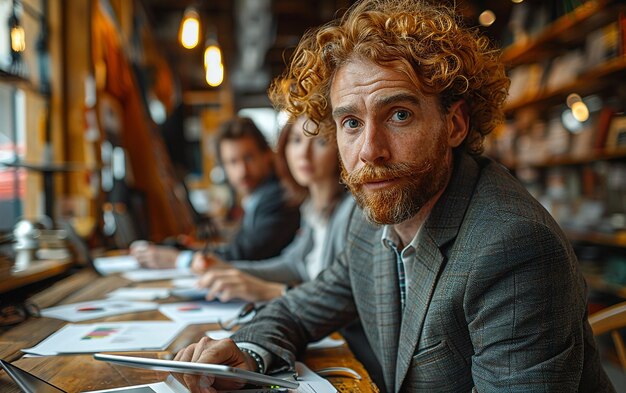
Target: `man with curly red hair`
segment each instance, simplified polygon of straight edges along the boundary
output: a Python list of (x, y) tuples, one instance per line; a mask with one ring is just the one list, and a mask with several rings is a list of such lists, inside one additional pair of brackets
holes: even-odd
[[(233, 336), (233, 341), (202, 340), (177, 353), (178, 360), (220, 363), (264, 372), (294, 367), (295, 355), (303, 351), (308, 341), (317, 340), (359, 317), (383, 371), (387, 392), (445, 392), (559, 391), (614, 392), (601, 366), (587, 319), (585, 284), (569, 242), (550, 216), (504, 168), (481, 155), (483, 140), (503, 118), (503, 105), (509, 84), (497, 52), (475, 31), (461, 27), (451, 9), (416, 0), (365, 0), (356, 4), (341, 18), (305, 35), (300, 43), (285, 75), (274, 83), (270, 94), (275, 103), (295, 116), (305, 115), (316, 123), (332, 117), (337, 127), (336, 136), (343, 169), (342, 177), (360, 206), (351, 217), (345, 251), (314, 281), (298, 287), (270, 305)], [(185, 380), (193, 392), (228, 386), (224, 381), (202, 380), (189, 376)]]

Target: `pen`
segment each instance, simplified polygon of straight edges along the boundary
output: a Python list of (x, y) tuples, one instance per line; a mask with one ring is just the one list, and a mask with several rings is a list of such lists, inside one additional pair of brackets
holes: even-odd
[(89, 306), (85, 306), (77, 308), (77, 311), (82, 312), (90, 312), (99, 311), (103, 311), (105, 310), (101, 307)]

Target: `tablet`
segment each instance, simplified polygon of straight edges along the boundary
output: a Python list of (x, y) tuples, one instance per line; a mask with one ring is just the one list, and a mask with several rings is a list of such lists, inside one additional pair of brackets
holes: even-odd
[(210, 375), (221, 378), (232, 379), (259, 386), (272, 386), (295, 389), (300, 385), (295, 381), (291, 381), (254, 372), (223, 365), (187, 362), (127, 356), (97, 353), (93, 355), (95, 359), (129, 367), (143, 368), (147, 369), (180, 373), (187, 374)]
[(19, 387), (23, 392), (30, 393), (66, 393), (65, 391), (33, 375), (10, 363), (0, 359), (0, 365)]

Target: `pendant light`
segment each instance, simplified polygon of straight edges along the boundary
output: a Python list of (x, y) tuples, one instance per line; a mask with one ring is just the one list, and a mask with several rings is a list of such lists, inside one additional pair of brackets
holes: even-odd
[(197, 11), (194, 7), (189, 7), (185, 10), (179, 31), (179, 39), (183, 47), (187, 49), (192, 49), (196, 47), (199, 43), (200, 31), (200, 19), (199, 15)]
[(212, 31), (206, 41), (205, 46), (204, 57), (205, 77), (206, 81), (210, 86), (215, 87), (219, 86), (224, 81), (224, 69), (221, 50), (218, 43), (216, 34)]

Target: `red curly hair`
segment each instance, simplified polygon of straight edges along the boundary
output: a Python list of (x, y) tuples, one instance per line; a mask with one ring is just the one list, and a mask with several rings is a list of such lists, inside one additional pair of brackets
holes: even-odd
[(464, 100), (468, 106), (470, 122), (469, 132), (464, 144), (465, 150), (471, 154), (481, 154), (483, 150), (483, 140), (503, 119), (503, 105), (509, 85), (498, 51), (490, 45), (489, 41), (475, 30), (462, 27), (451, 8), (418, 0), (363, 0), (349, 9), (343, 17), (306, 33), (300, 42), (285, 74), (275, 80), (269, 90), (270, 98), (277, 107), (285, 110), (295, 117), (303, 114), (317, 124), (331, 117), (329, 91), (336, 71), (345, 64), (356, 58), (366, 59), (384, 67), (391, 67), (405, 74), (424, 94), (437, 95), (443, 110), (447, 111), (455, 101)]

